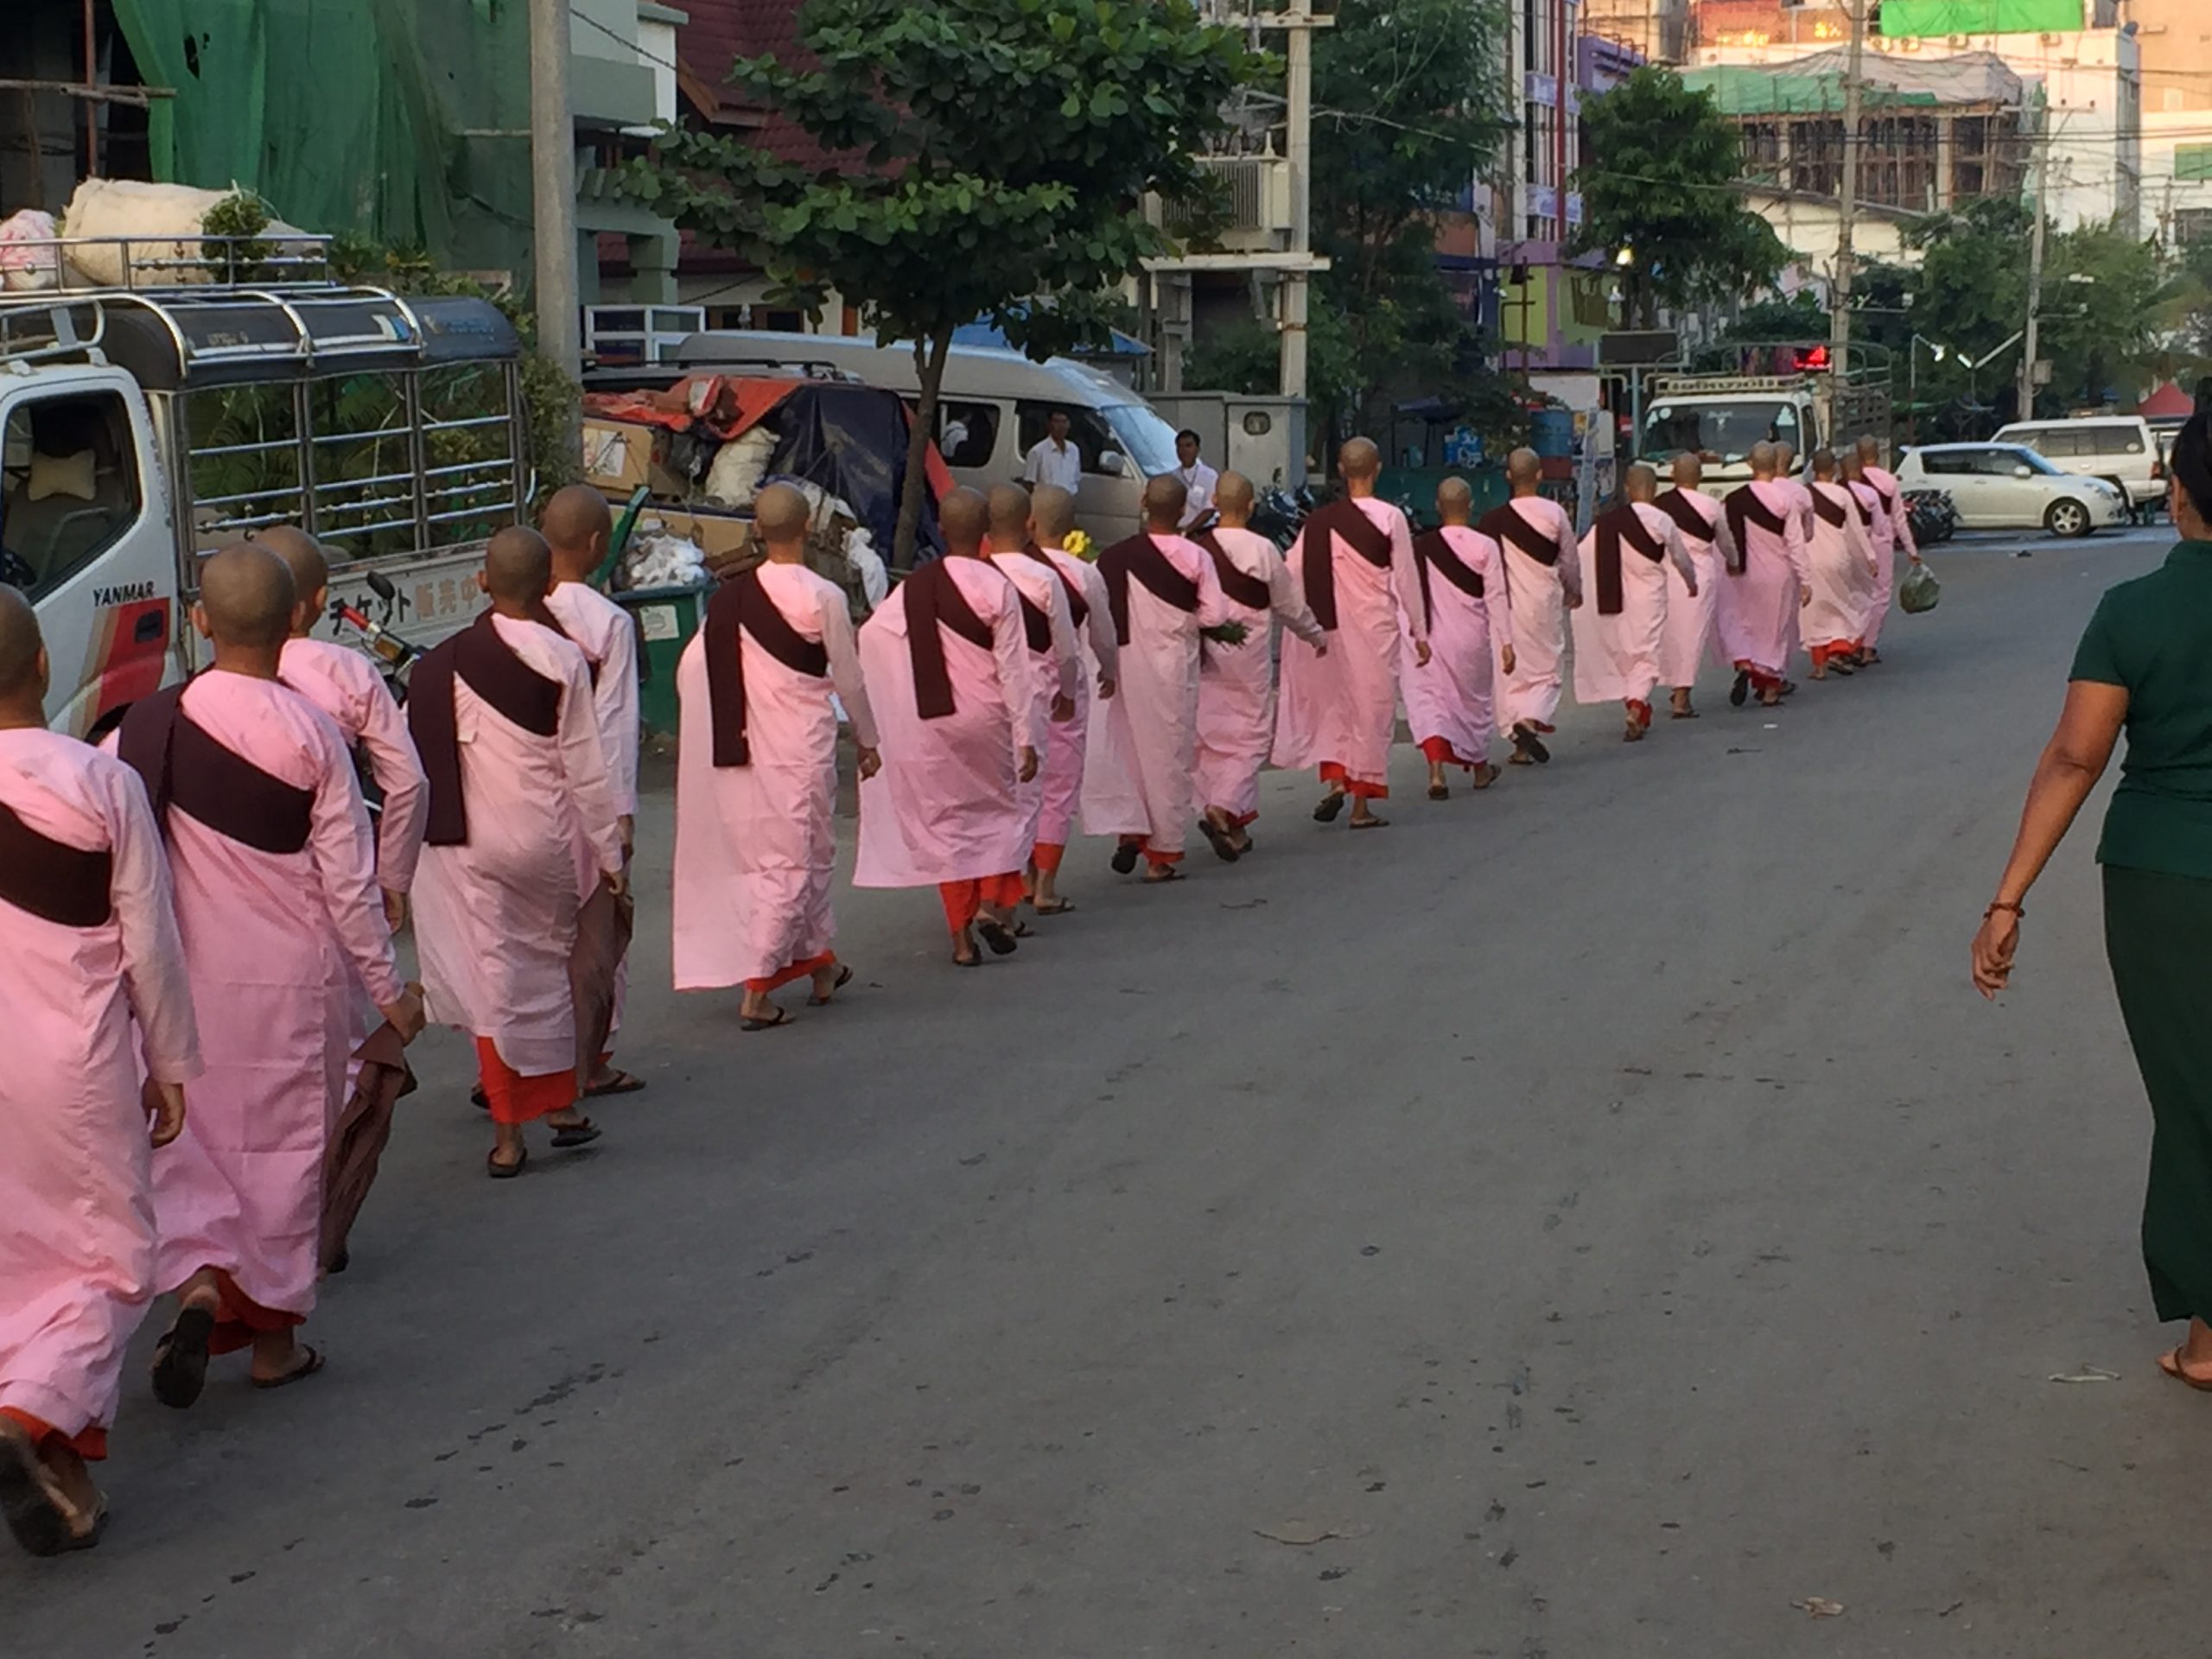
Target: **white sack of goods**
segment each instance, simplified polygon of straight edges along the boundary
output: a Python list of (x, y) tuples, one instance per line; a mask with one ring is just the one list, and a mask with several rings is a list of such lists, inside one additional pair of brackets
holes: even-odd
[(0, 221), (0, 285), (10, 291), (41, 290), (54, 287), (57, 280), (56, 255), (54, 247), (35, 245), (52, 242), (58, 233), (53, 216), (38, 209), (23, 209)]
[[(194, 284), (226, 280), (219, 253), (212, 270), (203, 222), (211, 210), (241, 193), (125, 180), (87, 179), (79, 185), (64, 215), (71, 244), (66, 254), (74, 277), (85, 284), (109, 287)], [(274, 218), (256, 235), (262, 238), (301, 238), (306, 233)], [(280, 254), (288, 251), (281, 243), (270, 251)]]
[(706, 497), (718, 503), (734, 507), (750, 506), (758, 494), (779, 440), (771, 429), (757, 426), (719, 448), (710, 466), (705, 486)]

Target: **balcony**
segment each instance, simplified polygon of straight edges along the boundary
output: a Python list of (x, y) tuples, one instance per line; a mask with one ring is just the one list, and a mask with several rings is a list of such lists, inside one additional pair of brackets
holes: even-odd
[[(1274, 156), (1257, 155), (1200, 157), (1199, 163), (1221, 188), (1227, 218), (1217, 226), (1224, 245), (1234, 250), (1264, 250), (1274, 247), (1274, 239), (1292, 229), (1292, 178), (1289, 161)], [(1185, 232), (1203, 224), (1208, 216), (1181, 203), (1165, 207), (1160, 221), (1170, 230)]]

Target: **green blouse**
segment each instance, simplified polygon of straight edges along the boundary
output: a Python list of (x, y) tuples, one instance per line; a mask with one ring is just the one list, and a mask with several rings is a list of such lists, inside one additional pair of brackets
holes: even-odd
[(2107, 865), (2212, 880), (2212, 542), (2178, 543), (2158, 571), (2115, 586), (2104, 594), (2080, 643), (2069, 678), (2120, 687), (2129, 694), (2122, 775), (2106, 820), (2097, 858)]

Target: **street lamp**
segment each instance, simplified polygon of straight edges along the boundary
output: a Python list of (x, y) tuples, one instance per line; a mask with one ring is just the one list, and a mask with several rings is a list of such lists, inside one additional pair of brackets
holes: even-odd
[(1929, 340), (1915, 332), (1910, 340), (1909, 397), (1916, 405), (1917, 398), (1917, 359), (1919, 348), (1924, 346), (1928, 349), (1934, 362), (1941, 364), (1949, 353), (1949, 347)]

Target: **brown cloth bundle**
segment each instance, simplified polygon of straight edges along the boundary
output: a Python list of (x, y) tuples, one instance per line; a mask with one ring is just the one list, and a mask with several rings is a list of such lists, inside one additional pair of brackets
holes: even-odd
[(608, 1048), (613, 1018), (616, 976), (632, 940), (635, 903), (626, 893), (618, 898), (603, 881), (582, 906), (578, 916), (576, 939), (569, 961), (577, 1045), (577, 1074), (579, 1088), (588, 1084)]
[(353, 1088), (334, 1129), (326, 1157), (320, 1260), (326, 1273), (346, 1255), (348, 1237), (378, 1172), (382, 1154), (388, 1143), (397, 1101), (415, 1091), (416, 1082), (404, 1058), (404, 1046), (396, 1029), (386, 1020), (369, 1034), (353, 1055), (359, 1065)]

